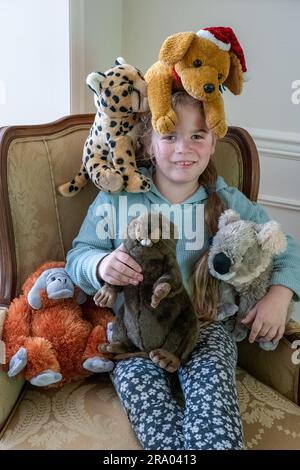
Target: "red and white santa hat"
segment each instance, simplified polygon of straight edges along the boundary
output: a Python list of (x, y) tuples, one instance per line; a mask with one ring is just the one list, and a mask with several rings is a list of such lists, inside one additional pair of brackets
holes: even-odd
[(247, 82), (248, 78), (246, 63), (244, 55), (243, 50), (232, 28), (228, 27), (207, 27), (199, 30), (196, 34), (199, 36), (211, 41), (221, 49), (221, 50), (233, 52), (238, 58), (241, 64), (242, 69), (243, 73), (243, 80)]

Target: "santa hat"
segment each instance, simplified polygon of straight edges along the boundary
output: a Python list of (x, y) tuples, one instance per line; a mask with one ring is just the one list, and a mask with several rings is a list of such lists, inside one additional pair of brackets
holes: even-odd
[(240, 61), (243, 73), (243, 77), (244, 81), (248, 80), (247, 68), (243, 50), (233, 30), (229, 27), (207, 27), (199, 30), (196, 34), (199, 36), (211, 41), (216, 45), (222, 50), (226, 51), (230, 51), (236, 55)]

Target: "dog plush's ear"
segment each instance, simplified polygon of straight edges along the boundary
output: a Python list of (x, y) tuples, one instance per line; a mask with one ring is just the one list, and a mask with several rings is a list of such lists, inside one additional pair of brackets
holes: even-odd
[(34, 284), (29, 292), (27, 297), (28, 303), (32, 309), (40, 309), (42, 306), (40, 294), (40, 291), (46, 289), (47, 285), (46, 281), (48, 276), (51, 272), (53, 270), (49, 269), (41, 273), (39, 277)]
[(160, 50), (159, 59), (164, 62), (170, 65), (174, 65), (175, 64), (182, 59), (188, 50), (194, 38), (198, 36), (193, 32), (183, 32), (171, 36), (166, 39), (162, 45)]
[(238, 95), (241, 94), (243, 87), (243, 76), (242, 67), (240, 62), (238, 58), (234, 53), (230, 52), (229, 51), (230, 59), (230, 67), (228, 76), (224, 82), (223, 85), (229, 89), (234, 95)]

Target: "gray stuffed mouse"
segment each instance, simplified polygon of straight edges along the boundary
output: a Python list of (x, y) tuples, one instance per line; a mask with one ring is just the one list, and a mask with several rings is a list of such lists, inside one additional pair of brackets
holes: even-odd
[[(186, 361), (189, 355), (194, 348), (198, 337), (198, 321), (190, 298), (183, 285), (182, 278), (176, 258), (176, 241), (175, 225), (161, 214), (152, 212), (140, 216), (130, 221), (124, 241), (124, 249), (142, 268), (143, 279), (138, 286), (128, 285), (123, 287), (124, 297), (124, 311), (118, 314), (113, 324), (112, 342), (100, 350), (117, 354), (116, 359), (124, 359), (135, 355), (149, 357), (155, 363), (170, 372), (177, 370), (181, 362)], [(94, 298), (95, 303), (102, 307), (113, 307), (120, 287), (105, 283), (103, 287), (98, 291)]]

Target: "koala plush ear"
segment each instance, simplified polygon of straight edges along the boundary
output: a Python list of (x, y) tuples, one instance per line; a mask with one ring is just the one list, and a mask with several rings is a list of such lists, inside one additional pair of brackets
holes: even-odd
[(219, 219), (218, 226), (219, 229), (223, 228), (230, 223), (240, 220), (240, 214), (235, 211), (231, 209), (227, 209), (220, 217)]
[(282, 231), (280, 225), (276, 221), (270, 221), (266, 223), (258, 226), (259, 229), (257, 233), (257, 239), (263, 250), (270, 252), (273, 255), (277, 255), (285, 251), (286, 247), (287, 247), (287, 243), (285, 235)]
[(101, 72), (93, 72), (89, 74), (86, 79), (86, 82), (89, 87), (95, 94), (99, 95), (100, 90), (102, 86), (101, 83), (106, 77), (106, 75)]
[(126, 64), (127, 63), (123, 57), (119, 57), (115, 60), (115, 64), (114, 64), (115, 66), (122, 65)]

